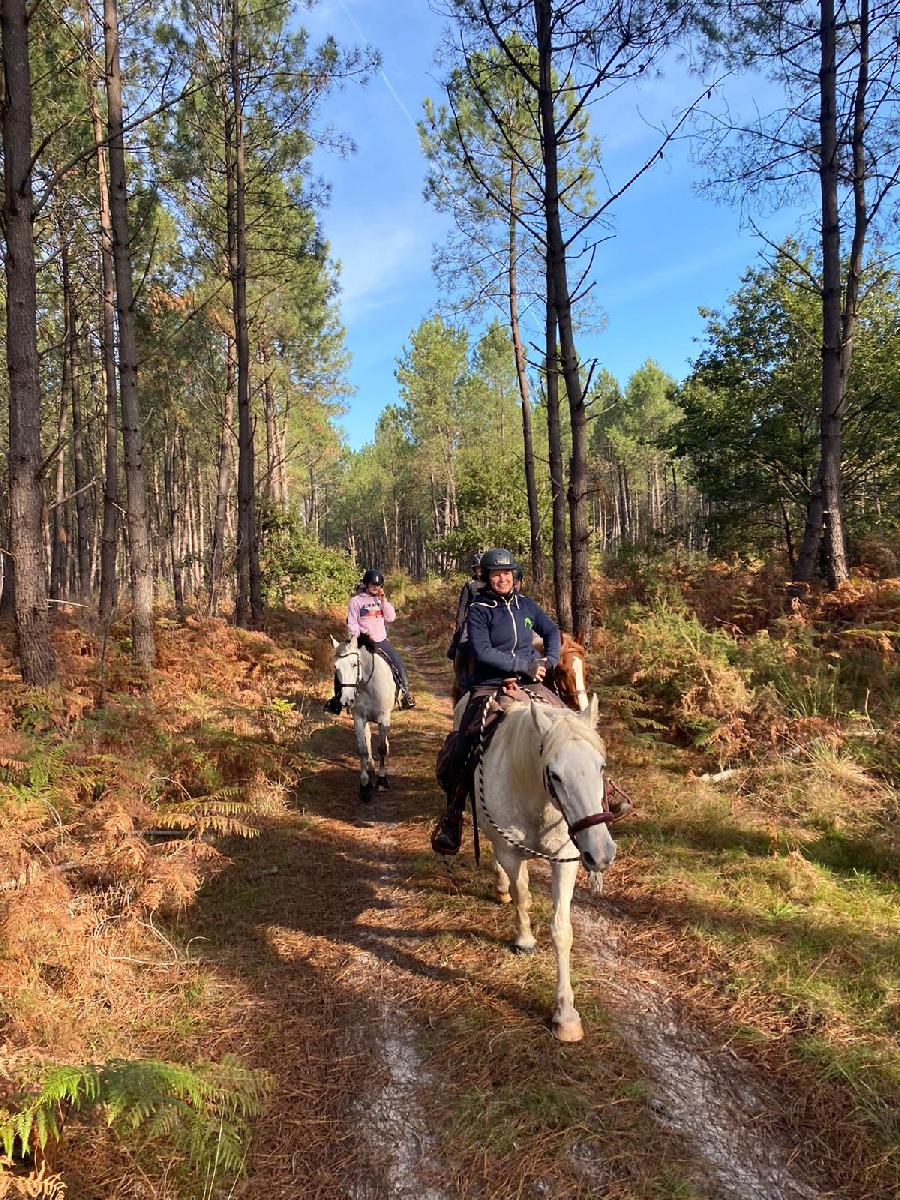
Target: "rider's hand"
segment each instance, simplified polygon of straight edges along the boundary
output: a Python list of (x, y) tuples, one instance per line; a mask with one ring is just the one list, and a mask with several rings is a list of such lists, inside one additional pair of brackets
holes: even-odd
[(544, 657), (534, 660), (531, 664), (529, 670), (529, 674), (533, 681), (539, 682), (543, 680), (546, 674), (547, 668), (547, 661)]

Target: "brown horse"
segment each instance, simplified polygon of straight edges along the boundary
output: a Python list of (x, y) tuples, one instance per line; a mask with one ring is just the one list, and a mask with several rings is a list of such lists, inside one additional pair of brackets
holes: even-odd
[(569, 634), (561, 632), (561, 655), (554, 673), (555, 689), (562, 700), (574, 711), (586, 711), (590, 705), (586, 690), (586, 682), (585, 671), (586, 667), (585, 648)]
[[(589, 706), (585, 678), (585, 649), (570, 635), (562, 631), (560, 659), (553, 673), (552, 681), (548, 681), (568, 707), (576, 711), (585, 711)], [(471, 653), (465, 643), (457, 652), (454, 659), (454, 682), (451, 690), (454, 707), (463, 694), (463, 682), (471, 673)]]

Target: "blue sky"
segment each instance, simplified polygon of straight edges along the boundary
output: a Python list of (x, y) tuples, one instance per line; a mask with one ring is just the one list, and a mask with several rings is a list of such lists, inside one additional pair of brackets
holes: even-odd
[[(350, 445), (356, 448), (371, 438), (379, 412), (398, 397), (393, 367), (409, 335), (438, 301), (431, 266), (433, 246), (443, 240), (448, 224), (422, 198), (425, 167), (414, 126), (426, 95), (440, 99), (439, 72), (433, 61), (443, 25), (424, 0), (324, 0), (302, 18), (314, 39), (331, 32), (342, 44), (368, 42), (382, 53), (382, 71), (363, 88), (351, 87), (329, 99), (325, 113), (329, 124), (354, 138), (358, 151), (344, 159), (318, 152), (315, 167), (331, 185), (331, 201), (321, 220), (341, 268), (342, 312), (351, 357), (350, 380), (355, 389), (344, 423)], [(703, 172), (691, 162), (689, 144), (681, 141), (619, 200), (613, 214), (615, 236), (599, 247), (594, 269), (596, 299), (604, 317), (603, 331), (582, 340), (579, 349), (624, 382), (650, 356), (677, 378), (683, 378), (703, 328), (697, 306), (719, 308), (736, 288), (746, 267), (758, 261), (760, 244), (735, 209), (696, 194)], [(600, 138), (603, 163), (613, 187), (628, 178), (657, 144), (658, 134), (647, 124), (671, 119), (672, 112), (692, 99), (698, 84), (675, 62), (663, 78), (619, 96), (593, 115), (592, 132)], [(766, 223), (768, 236), (778, 239), (796, 227), (796, 215), (778, 214)], [(728, 99), (739, 106), (752, 100), (759, 81), (733, 83)]]

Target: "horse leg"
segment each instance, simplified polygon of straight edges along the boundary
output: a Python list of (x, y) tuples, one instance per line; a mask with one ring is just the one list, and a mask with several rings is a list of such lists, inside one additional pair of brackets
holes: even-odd
[(495, 856), (494, 862), (495, 890), (497, 899), (500, 904), (507, 904), (511, 903), (510, 887), (510, 881), (508, 875)]
[(515, 951), (523, 953), (533, 953), (536, 947), (536, 941), (533, 935), (529, 913), (531, 906), (530, 899), (527, 861), (516, 851), (505, 846), (501, 848), (494, 846), (495, 858), (508, 878), (510, 895), (515, 909), (516, 923), (516, 935), (512, 946)]
[(371, 799), (374, 788), (374, 783), (371, 778), (370, 771), (374, 771), (374, 762), (372, 758), (371, 743), (371, 736), (367, 719), (354, 712), (354, 722), (360, 765), (360, 774), (359, 797), (361, 801), (367, 802)]
[(570, 908), (577, 871), (577, 862), (553, 863), (552, 872), (552, 892), (553, 914), (550, 930), (557, 963), (557, 985), (556, 1006), (552, 1020), (553, 1033), (558, 1040), (565, 1042), (579, 1042), (584, 1036), (583, 1027), (578, 1013), (574, 1006), (574, 998), (570, 976), (570, 955), (573, 938), (570, 914)]
[(390, 786), (386, 768), (386, 761), (390, 753), (389, 738), (390, 720), (388, 716), (387, 720), (379, 720), (378, 762), (376, 785), (376, 789), (387, 790)]

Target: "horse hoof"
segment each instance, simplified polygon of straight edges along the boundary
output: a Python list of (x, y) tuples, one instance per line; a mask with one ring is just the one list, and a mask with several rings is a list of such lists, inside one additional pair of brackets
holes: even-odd
[(509, 892), (503, 893), (498, 892), (496, 898), (498, 903), (502, 905), (506, 905), (511, 904), (511, 896)]
[(376, 781), (376, 790), (390, 790), (390, 782), (387, 776), (379, 776)]
[(573, 1043), (583, 1040), (584, 1032), (580, 1019), (576, 1018), (577, 1019), (564, 1022), (553, 1021), (552, 1029), (554, 1037), (561, 1042)]
[(360, 785), (359, 792), (359, 798), (361, 802), (366, 803), (371, 802), (375, 788), (373, 783), (370, 782), (364, 785)]
[(522, 945), (514, 942), (511, 946), (513, 953), (523, 955), (531, 955), (537, 952), (537, 944), (533, 942), (534, 943)]

